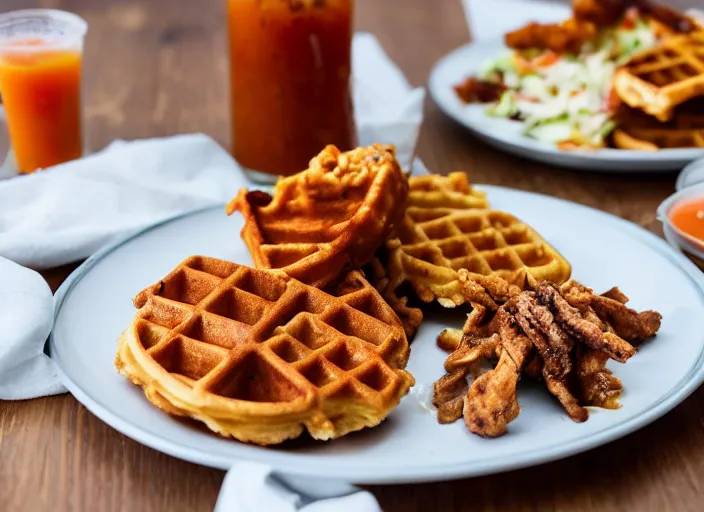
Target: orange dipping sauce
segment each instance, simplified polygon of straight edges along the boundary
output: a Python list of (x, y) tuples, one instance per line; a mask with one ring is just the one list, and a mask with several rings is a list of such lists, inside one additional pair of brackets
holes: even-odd
[[(82, 138), (80, 89), (82, 54), (78, 50), (54, 49), (44, 46), (44, 41), (37, 39), (28, 39), (14, 44), (19, 50), (6, 49), (0, 52), (0, 92), (7, 115), (10, 138), (20, 172), (27, 173), (78, 158), (82, 155), (83, 143)], [(28, 50), (28, 46), (38, 48)]]
[(700, 198), (681, 202), (674, 205), (668, 213), (668, 216), (673, 225), (683, 232), (703, 242), (704, 242), (704, 198)]
[(310, 160), (329, 143), (345, 151), (356, 147), (356, 130), (354, 122), (350, 83), (351, 62), (352, 14), (353, 0), (229, 0), (229, 36), (231, 77), (232, 139), (233, 155), (240, 164), (252, 170), (274, 175), (290, 175), (306, 169)]

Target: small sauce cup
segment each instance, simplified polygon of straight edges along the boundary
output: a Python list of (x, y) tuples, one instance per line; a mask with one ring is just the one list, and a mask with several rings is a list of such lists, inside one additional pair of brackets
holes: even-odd
[(667, 241), (674, 247), (688, 254), (700, 267), (704, 269), (704, 182), (702, 182), (682, 189), (665, 200), (657, 209), (657, 217), (663, 224), (663, 230)]

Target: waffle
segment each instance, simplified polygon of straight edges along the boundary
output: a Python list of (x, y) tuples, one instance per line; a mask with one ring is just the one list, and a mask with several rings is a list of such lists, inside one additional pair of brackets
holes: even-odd
[(301, 435), (305, 428), (314, 439), (326, 440), (381, 423), (414, 383), (413, 377), (404, 370), (409, 354), (408, 343), (398, 318), (358, 271), (350, 272), (332, 295), (302, 283), (279, 271), (257, 270), (214, 258), (195, 256), (182, 261), (166, 278), (137, 294), (134, 302), (138, 310), (130, 326), (121, 335), (115, 363), (119, 372), (143, 388), (148, 400), (167, 413), (196, 419), (218, 434), (263, 445), (275, 444)]
[(383, 259), (378, 264), (375, 274), (375, 284), (403, 321), (407, 335), (412, 337), (423, 316), (418, 309), (408, 307), (408, 298), (403, 296), (402, 285), (409, 284), (419, 299), (427, 303), (437, 300), (443, 307), (453, 307), (463, 304), (466, 300), (457, 270), (467, 268), (470, 278), (479, 280), (484, 276), (498, 276), (511, 283), (516, 283), (525, 278), (525, 269), (535, 278), (561, 283), (569, 278), (571, 271), (569, 263), (554, 249), (544, 241), (536, 231), (509, 213), (490, 209), (484, 194), (471, 188), (464, 173), (454, 173), (447, 177), (437, 176), (412, 177), (409, 181), (409, 198), (406, 214), (396, 230), (395, 237), (387, 242)]
[(631, 107), (638, 108), (662, 121), (667, 121), (671, 119), (676, 106), (690, 99), (704, 94), (704, 30), (689, 34), (674, 36), (666, 39), (657, 46), (636, 55), (625, 65), (617, 70), (614, 75), (614, 88), (618, 95)]
[(668, 148), (704, 148), (704, 127), (699, 129), (677, 129), (673, 130), (665, 128), (657, 129), (638, 129), (634, 130), (616, 129), (613, 134), (613, 142), (616, 147), (620, 149), (642, 150), (651, 151)]
[(310, 168), (296, 175), (278, 180), (272, 196), (263, 192), (242, 189), (225, 210), (230, 214), (238, 209), (246, 221), (241, 235), (252, 254), (256, 267), (281, 269), (290, 276), (316, 287), (324, 287), (340, 276), (345, 269), (359, 268), (370, 260), (378, 248), (387, 238), (394, 223), (398, 221), (404, 209), (407, 195), (407, 180), (396, 159), (393, 146), (375, 144), (343, 153), (333, 146), (328, 146), (310, 162)]
[(663, 123), (635, 109), (622, 109), (617, 115), (618, 128), (613, 133), (613, 145), (621, 149), (652, 150), (671, 148), (696, 147), (704, 147), (704, 96), (688, 101), (676, 108), (673, 117), (670, 121)]

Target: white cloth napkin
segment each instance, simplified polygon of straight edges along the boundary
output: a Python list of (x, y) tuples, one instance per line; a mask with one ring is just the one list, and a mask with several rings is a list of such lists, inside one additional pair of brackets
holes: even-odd
[(364, 146), (377, 142), (395, 144), (398, 160), (405, 169), (410, 168), (415, 156), (416, 143), (423, 118), (424, 88), (412, 88), (403, 74), (395, 64), (384, 52), (374, 36), (367, 33), (359, 33), (354, 38), (352, 69), (355, 112), (360, 145)]
[(318, 481), (309, 478), (305, 483), (301, 479), (285, 478), (272, 472), (271, 468), (265, 465), (249, 462), (237, 462), (226, 474), (214, 512), (248, 512), (252, 511), (291, 512), (383, 512), (373, 495), (348, 484), (333, 482)]
[(141, 140), (130, 142), (116, 141), (99, 153), (40, 172), (0, 182), (0, 255), (32, 268), (49, 268), (87, 257), (104, 244), (131, 231), (179, 213), (227, 201), (247, 182), (230, 155), (213, 140), (201, 133), (159, 139)]
[(65, 391), (57, 375), (51, 360), (43, 352), (45, 343), (52, 327), (53, 298), (51, 290), (45, 280), (37, 273), (0, 257), (0, 400), (18, 400), (59, 393)]

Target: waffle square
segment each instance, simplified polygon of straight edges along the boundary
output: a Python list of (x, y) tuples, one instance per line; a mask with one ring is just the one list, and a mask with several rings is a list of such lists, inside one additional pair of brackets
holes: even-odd
[(635, 109), (622, 109), (617, 115), (618, 128), (613, 132), (613, 144), (617, 147), (623, 149), (646, 150), (656, 150), (670, 148), (699, 147), (704, 148), (704, 95), (688, 101), (676, 107), (672, 119), (666, 122), (661, 122)]
[(667, 121), (672, 118), (675, 107), (693, 98), (704, 95), (704, 29), (693, 33), (674, 36), (666, 39), (654, 48), (638, 53), (625, 65), (616, 71), (614, 77), (614, 87), (618, 95), (631, 107), (638, 108), (662, 121)]
[(130, 326), (121, 335), (115, 363), (120, 373), (142, 387), (148, 399), (169, 414), (194, 418), (221, 435), (263, 445), (274, 444), (297, 437), (306, 429), (314, 439), (331, 439), (380, 423), (400, 401), (415, 381), (404, 369), (409, 355), (408, 343), (397, 316), (357, 270), (352, 272), (329, 294), (296, 280), (279, 271), (258, 270), (214, 258), (195, 256), (188, 258), (162, 280), (139, 293), (134, 300), (138, 310)]

